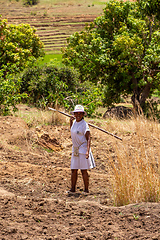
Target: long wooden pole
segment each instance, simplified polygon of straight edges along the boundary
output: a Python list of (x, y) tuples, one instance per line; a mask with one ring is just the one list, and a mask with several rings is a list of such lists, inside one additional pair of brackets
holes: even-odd
[[(88, 125), (97, 129), (112, 136), (122, 141), (122, 138), (119, 137), (101, 128), (99, 128), (99, 127), (92, 124), (88, 123)], [(69, 117), (73, 117), (73, 116), (63, 112), (49, 107), (48, 109), (54, 111), (56, 111), (64, 115)]]

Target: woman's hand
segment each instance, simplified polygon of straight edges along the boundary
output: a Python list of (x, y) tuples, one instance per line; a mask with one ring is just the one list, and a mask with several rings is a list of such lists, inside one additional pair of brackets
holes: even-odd
[(87, 131), (85, 135), (87, 142), (87, 146), (86, 159), (90, 158), (89, 157), (90, 145), (90, 131)]
[(89, 152), (87, 150), (86, 155), (86, 159), (90, 158), (89, 157)]

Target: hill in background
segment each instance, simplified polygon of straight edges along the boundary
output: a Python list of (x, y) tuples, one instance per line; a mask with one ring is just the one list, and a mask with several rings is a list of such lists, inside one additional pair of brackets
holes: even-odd
[(103, 9), (107, 0), (99, 1), (83, 0), (79, 1), (73, 0), (64, 0), (60, 1), (56, 0), (51, 1), (41, 0), (37, 5), (33, 6), (24, 6), (22, 0), (18, 1), (8, 1), (0, 0), (0, 15), (2, 15), (2, 18), (7, 19), (9, 24), (18, 24), (27, 23), (36, 28), (37, 29), (37, 33), (44, 44), (46, 54), (56, 53), (60, 53), (61, 48), (65, 46), (67, 37), (68, 37), (75, 32), (80, 31), (84, 28), (85, 24), (91, 22), (98, 16), (103, 12)]

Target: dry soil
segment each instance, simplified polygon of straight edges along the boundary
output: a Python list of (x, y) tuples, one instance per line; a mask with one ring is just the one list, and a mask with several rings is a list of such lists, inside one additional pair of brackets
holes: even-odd
[[(110, 181), (110, 176), (107, 165), (108, 154), (105, 147), (109, 145), (112, 153), (112, 146), (115, 142), (112, 137), (105, 134), (95, 129), (91, 129), (92, 137), (92, 149), (97, 167), (89, 172), (90, 178), (90, 192), (87, 196), (83, 194), (83, 183), (80, 172), (78, 177), (77, 190), (76, 194), (70, 196), (66, 193), (70, 186), (70, 173), (71, 141), (69, 125), (59, 126), (47, 125), (29, 128), (25, 122), (19, 117), (8, 116), (4, 117), (0, 117), (0, 239), (4, 240), (17, 239), (15, 240), (25, 239), (44, 240), (63, 239), (67, 240), (86, 239), (90, 240), (95, 239), (152, 239), (156, 240), (160, 239), (160, 203), (138, 203), (120, 207), (114, 207), (111, 195)], [(47, 149), (47, 145), (54, 150)], [(127, 139), (127, 135), (122, 137)]]

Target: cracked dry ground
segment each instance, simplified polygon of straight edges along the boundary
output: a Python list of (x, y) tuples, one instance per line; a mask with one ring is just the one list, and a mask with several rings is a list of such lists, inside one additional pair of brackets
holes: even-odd
[[(90, 179), (90, 192), (87, 196), (82, 194), (83, 186), (82, 178), (80, 172), (78, 177), (77, 192), (74, 196), (68, 196), (66, 192), (70, 187), (70, 172), (71, 142), (69, 126), (42, 126), (38, 128), (29, 128), (21, 118), (8, 116), (10, 117), (0, 117), (0, 220), (0, 239), (10, 240), (11, 239), (32, 239), (36, 240), (69, 239), (127, 239), (160, 239), (160, 203), (142, 203), (132, 204), (121, 207), (114, 207), (111, 195), (110, 181), (110, 175), (107, 165), (107, 161), (109, 157), (107, 149), (114, 155), (113, 144), (119, 144), (113, 138), (95, 129), (91, 128), (92, 140), (92, 149), (96, 163), (96, 169), (89, 171)], [(47, 150), (42, 144), (38, 144), (40, 137), (44, 134), (55, 140), (55, 147), (54, 151)], [(132, 135), (123, 136), (126, 141), (132, 138)], [(52, 146), (54, 145), (54, 141), (52, 141)]]

